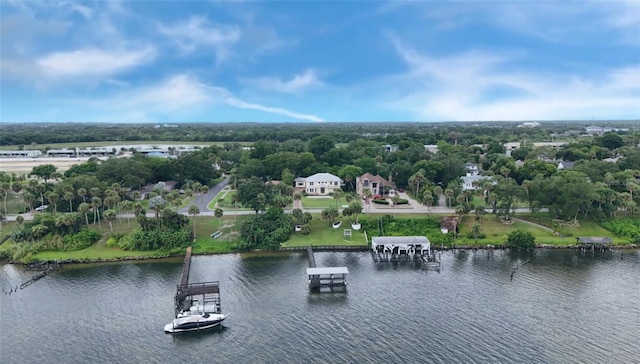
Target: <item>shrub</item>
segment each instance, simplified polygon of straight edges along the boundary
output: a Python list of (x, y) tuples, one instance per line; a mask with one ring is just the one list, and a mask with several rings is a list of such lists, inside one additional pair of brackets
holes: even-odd
[(634, 218), (625, 218), (619, 219), (605, 221), (600, 224), (607, 229), (614, 233), (616, 236), (630, 239), (634, 243), (640, 243), (640, 219)]
[(535, 239), (533, 235), (529, 232), (524, 232), (519, 230), (515, 230), (510, 233), (507, 238), (507, 246), (514, 248), (524, 249), (531, 248), (535, 247)]
[(79, 233), (64, 236), (63, 241), (63, 246), (58, 250), (67, 251), (80, 250), (88, 247), (99, 240), (101, 238), (101, 234), (94, 230), (85, 228), (78, 232)]
[(394, 202), (397, 205), (407, 204), (410, 202), (406, 199), (398, 199), (398, 200)]
[(374, 202), (372, 203), (381, 204), (388, 205), (389, 203), (390, 202), (385, 199), (376, 199), (372, 200)]

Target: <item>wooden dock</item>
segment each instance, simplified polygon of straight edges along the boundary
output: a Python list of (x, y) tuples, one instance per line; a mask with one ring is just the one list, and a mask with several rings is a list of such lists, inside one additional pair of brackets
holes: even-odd
[(204, 308), (207, 307), (213, 307), (213, 310), (208, 310), (209, 313), (221, 313), (221, 305), (219, 283), (218, 281), (203, 282), (193, 283), (189, 284), (189, 276), (192, 253), (192, 249), (190, 245), (186, 251), (183, 267), (181, 282), (177, 285), (175, 299), (175, 315), (182, 311), (188, 310), (196, 303)]
[(325, 292), (346, 291), (346, 275), (349, 273), (347, 267), (317, 267), (312, 247), (308, 245), (307, 250), (309, 266), (306, 270), (309, 282), (309, 287), (311, 291)]

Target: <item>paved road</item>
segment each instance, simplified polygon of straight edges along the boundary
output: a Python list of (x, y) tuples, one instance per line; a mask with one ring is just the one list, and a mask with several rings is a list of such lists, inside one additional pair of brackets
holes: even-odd
[[(400, 194), (401, 198), (409, 199), (410, 204), (403, 208), (384, 205), (377, 205), (372, 203), (363, 207), (363, 213), (368, 214), (426, 214), (430, 213), (437, 214), (454, 214), (456, 209), (442, 206), (427, 207), (411, 199), (405, 194)], [(214, 211), (209, 209), (207, 206), (223, 188), (229, 184), (230, 179), (226, 179), (211, 188), (208, 193), (194, 200), (191, 204), (197, 204), (201, 212), (200, 216), (214, 216)], [(239, 211), (225, 210), (223, 214), (227, 216), (242, 215), (250, 215), (256, 213), (251, 210), (245, 210)], [(317, 213), (321, 213), (323, 209), (303, 209), (304, 212)], [(514, 212), (519, 213), (530, 212), (529, 208), (517, 208)], [(34, 217), (30, 212), (22, 215), (25, 220), (30, 220)], [(15, 221), (17, 215), (6, 215), (6, 221)], [(179, 210), (180, 213), (188, 215), (188, 206)], [(134, 214), (119, 214), (119, 217), (126, 218), (127, 216), (134, 217)], [(146, 214), (150, 217), (154, 217), (156, 214), (152, 211)], [(493, 210), (489, 208), (484, 211), (490, 214)], [(539, 211), (543, 212), (549, 211), (545, 208)]]
[(179, 213), (188, 214), (189, 207), (194, 204), (197, 205), (202, 215), (209, 212), (213, 214), (213, 210), (208, 209), (208, 205), (222, 189), (230, 183), (230, 178), (227, 178), (210, 188), (206, 195), (201, 195), (195, 198), (187, 207), (179, 209)]

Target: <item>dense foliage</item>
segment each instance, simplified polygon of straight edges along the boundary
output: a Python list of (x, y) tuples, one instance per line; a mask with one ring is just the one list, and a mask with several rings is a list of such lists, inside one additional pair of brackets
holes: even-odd
[(533, 235), (529, 232), (524, 232), (520, 230), (515, 230), (510, 233), (507, 238), (507, 246), (513, 248), (522, 249), (535, 248), (535, 239)]
[(441, 245), (450, 246), (453, 242), (453, 234), (442, 234), (440, 230), (440, 221), (434, 218), (422, 218), (408, 219), (410, 218), (396, 219), (390, 215), (386, 215), (376, 218), (369, 217), (361, 219), (362, 229), (365, 230), (370, 237), (377, 236), (427, 236), (434, 247)]
[(640, 243), (640, 219), (636, 218), (628, 218), (624, 219), (607, 220), (601, 223), (602, 226), (611, 231), (618, 237), (628, 238), (634, 243)]
[(256, 248), (273, 249), (277, 249), (281, 243), (288, 240), (293, 230), (293, 221), (290, 215), (284, 213), (282, 209), (270, 208), (263, 214), (259, 214), (251, 216), (243, 222), (240, 228), (241, 238), (240, 250), (247, 250)]

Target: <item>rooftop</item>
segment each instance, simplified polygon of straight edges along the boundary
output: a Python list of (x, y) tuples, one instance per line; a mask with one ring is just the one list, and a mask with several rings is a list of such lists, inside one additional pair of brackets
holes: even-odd
[(347, 268), (348, 267), (321, 267), (319, 268), (307, 268), (307, 275), (321, 275), (342, 274), (348, 274), (349, 272)]

